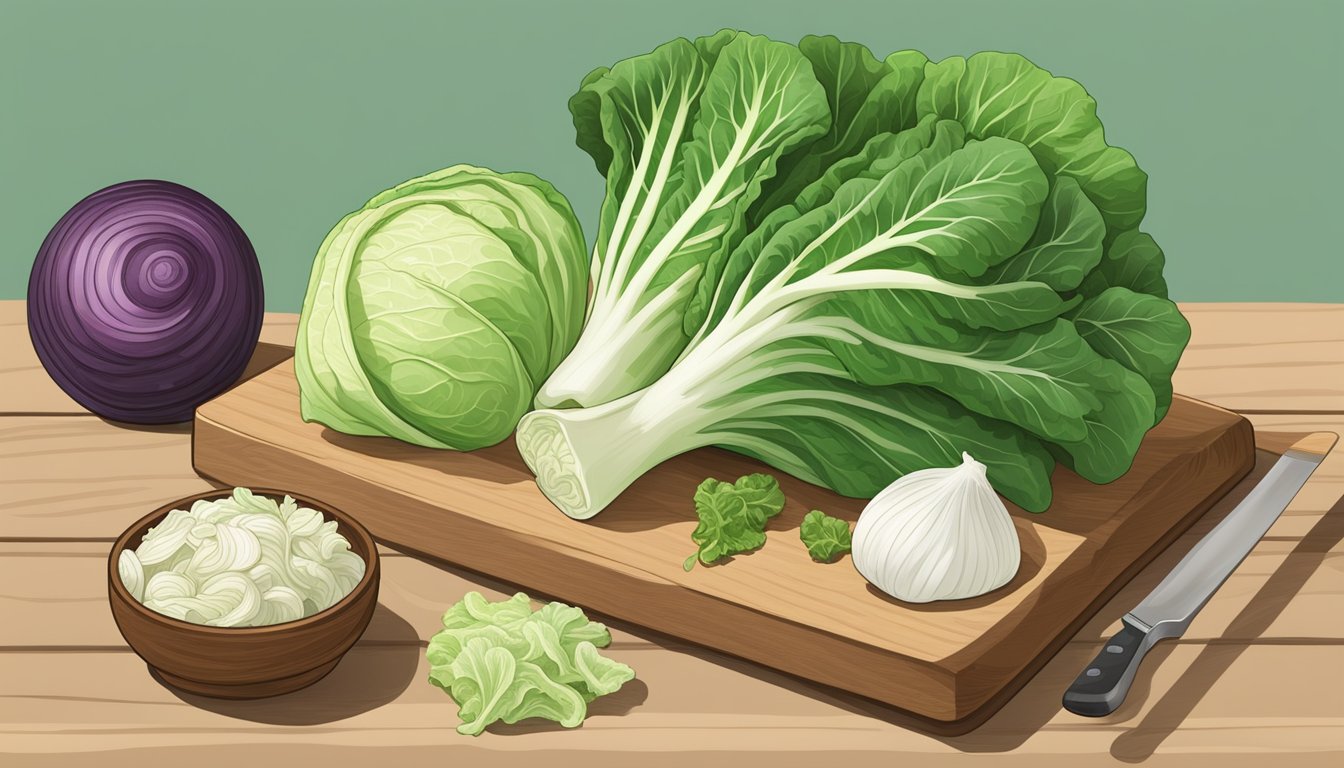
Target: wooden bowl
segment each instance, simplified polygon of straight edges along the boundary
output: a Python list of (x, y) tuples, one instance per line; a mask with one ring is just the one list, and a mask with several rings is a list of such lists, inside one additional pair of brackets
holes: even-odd
[[(135, 599), (122, 583), (117, 565), (122, 550), (138, 547), (149, 528), (159, 523), (173, 509), (188, 509), (196, 500), (215, 500), (233, 495), (229, 488), (197, 494), (166, 504), (133, 524), (112, 546), (108, 563), (108, 589), (112, 614), (124, 639), (162, 681), (187, 692), (218, 698), (237, 699), (261, 698), (292, 692), (313, 684), (329, 673), (365, 631), (377, 604), (379, 561), (374, 540), (363, 526), (339, 510), (314, 499), (289, 493), (299, 504), (322, 512), (326, 520), (336, 520), (339, 532), (350, 542), (350, 549), (365, 560), (366, 572), (351, 593), (329, 608), (306, 618), (274, 625), (235, 628), (207, 626), (186, 622), (152, 611)], [(253, 489), (253, 493), (281, 501), (286, 492), (270, 489)]]

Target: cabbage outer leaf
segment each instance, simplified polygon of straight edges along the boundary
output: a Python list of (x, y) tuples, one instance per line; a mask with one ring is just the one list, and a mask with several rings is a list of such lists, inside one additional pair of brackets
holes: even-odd
[(531, 175), (457, 166), (409, 181), (380, 194), (336, 225), (319, 248), (304, 304), (294, 358), (303, 418), (349, 434), (387, 436), (430, 447), (469, 450), (502, 441), (512, 431), (540, 382), (572, 347), (581, 326), (585, 292), (582, 234), (566, 200), (547, 183)]

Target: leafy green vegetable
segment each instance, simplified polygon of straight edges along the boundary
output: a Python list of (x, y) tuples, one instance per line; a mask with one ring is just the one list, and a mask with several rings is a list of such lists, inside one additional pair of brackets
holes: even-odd
[(819, 510), (812, 510), (805, 515), (800, 527), (800, 538), (808, 550), (810, 556), (815, 560), (823, 562), (830, 562), (851, 551), (852, 537), (850, 526), (845, 520), (827, 515)]
[(495, 172), (468, 166), (455, 166), (402, 184), (377, 196), (335, 226), (319, 249), (304, 304), (295, 353), (302, 417), (354, 435), (386, 435), (424, 446), (468, 450), (496, 443), (509, 435), (541, 382), (571, 348), (580, 329), (586, 288), (582, 234), (567, 201), (547, 183), (529, 174)]
[[(749, 237), (729, 259), (696, 338), (671, 372), (642, 392), (582, 412), (542, 411), (525, 416), (518, 441), (528, 459), (530, 424), (549, 419), (568, 441), (567, 467), (597, 460), (604, 473), (565, 486), (586, 510), (605, 506), (608, 490), (593, 483), (634, 479), (616, 468), (657, 461), (701, 445), (714, 444), (742, 450), (798, 473), (828, 484), (817, 456), (864, 456), (853, 443), (881, 446), (887, 477), (954, 460), (968, 440), (992, 445), (988, 454), (1040, 456), (1039, 440), (1060, 445), (1084, 475), (1103, 482), (1123, 473), (1155, 411), (1154, 394), (1140, 376), (1095, 352), (1062, 315), (1078, 303), (1039, 281), (978, 284), (975, 278), (1021, 252), (1034, 234), (1049, 183), (1026, 147), (1000, 137), (961, 144), (959, 128), (940, 125), (927, 146), (876, 180), (859, 175), (844, 182), (827, 202), (790, 218), (762, 246)], [(979, 417), (946, 437), (938, 453), (915, 453), (883, 435), (921, 423), (943, 436), (917, 409), (882, 413), (894, 394), (926, 399), (915, 387), (935, 390)], [(1042, 509), (1049, 500), (1049, 463), (1041, 459), (1026, 467), (1014, 460), (1000, 490), (1028, 508)], [(761, 436), (785, 420), (827, 420), (828, 449)], [(843, 389), (873, 418), (865, 426), (827, 403), (836, 387), (821, 377), (848, 380), (860, 387)], [(610, 439), (613, 434), (637, 434), (648, 456)]]
[(1156, 396), (1159, 420), (1165, 413), (1172, 397), (1171, 379), (1182, 350), (1189, 341), (1190, 329), (1172, 303), (1164, 298), (1135, 292), (1125, 287), (1117, 286), (1109, 288), (1081, 304), (1073, 317), (1073, 322), (1083, 339), (1096, 351), (1144, 377)]
[(875, 135), (899, 131), (915, 124), (915, 96), (923, 77), (927, 58), (917, 51), (897, 52), (884, 62), (876, 58), (866, 47), (856, 43), (843, 42), (832, 36), (809, 36), (799, 41), (798, 48), (811, 64), (813, 73), (824, 89), (831, 116), (828, 130), (811, 141), (804, 142), (779, 160), (777, 176), (762, 183), (762, 195), (753, 205), (748, 218), (752, 227), (758, 226), (768, 212), (792, 203), (799, 193), (835, 163), (857, 152)]
[(725, 557), (754, 550), (764, 545), (766, 538), (764, 530), (768, 520), (782, 511), (785, 499), (776, 479), (766, 474), (752, 474), (740, 478), (734, 483), (727, 483), (710, 478), (699, 485), (693, 498), (699, 523), (691, 535), (699, 550), (685, 561), (684, 570), (691, 571), (697, 560), (708, 566)]
[(588, 620), (581, 609), (552, 602), (533, 612), (528, 596), (520, 592), (505, 601), (491, 602), (473, 591), (444, 613), (443, 630), (432, 636), (427, 649), (431, 683), (444, 689), (460, 705), (459, 733), (476, 736), (493, 722), (513, 723), (532, 717), (549, 719), (568, 727), (576, 727), (585, 719), (589, 701), (615, 691), (635, 676), (628, 666), (602, 657), (596, 649), (610, 644), (610, 634), (604, 625)]
[(646, 386), (669, 368), (687, 342), (682, 333), (682, 314), (700, 276), (737, 238), (749, 208), (783, 152), (826, 131), (830, 121), (824, 92), (798, 48), (744, 33), (726, 32), (694, 42), (677, 38), (651, 52), (590, 73), (571, 102), (579, 146), (590, 153), (607, 180), (592, 263), (593, 293), (584, 332), (575, 349), (538, 391), (538, 405), (597, 404)]
[(1101, 262), (1086, 276), (1078, 291), (1087, 296), (1096, 296), (1110, 287), (1123, 287), (1142, 294), (1150, 294), (1164, 299), (1168, 296), (1166, 283), (1163, 274), (1165, 259), (1163, 252), (1150, 235), (1132, 230), (1118, 235)]
[(1068, 78), (1055, 77), (1018, 54), (982, 52), (968, 58), (952, 57), (926, 67), (924, 81), (917, 96), (917, 110), (920, 115), (932, 114), (958, 120), (972, 138), (1004, 137), (1031, 148), (1046, 174), (1074, 179), (1100, 212), (1109, 229), (1118, 233), (1138, 226), (1146, 210), (1146, 177), (1126, 150), (1106, 145), (1102, 125), (1096, 115), (1096, 103), (1080, 84)]
[[(548, 402), (587, 408), (534, 410), (519, 423), (518, 447), (546, 495), (570, 516), (585, 518), (597, 513), (634, 479), (668, 457), (709, 444), (744, 453), (791, 474), (849, 495), (870, 496), (904, 473), (956, 463), (964, 450), (983, 460), (993, 487), (1026, 510), (1043, 511), (1051, 501), (1050, 474), (1058, 460), (1093, 482), (1109, 482), (1127, 471), (1143, 435), (1165, 412), (1171, 400), (1170, 375), (1188, 339), (1188, 325), (1165, 295), (1160, 248), (1137, 228), (1146, 208), (1146, 177), (1127, 152), (1106, 145), (1094, 102), (1078, 83), (1042, 71), (1020, 56), (990, 52), (919, 66), (916, 53), (893, 54), (884, 65), (906, 75), (887, 75), (860, 48), (817, 37), (802, 48), (827, 97), (831, 126), (779, 155), (779, 174), (763, 181), (744, 225), (735, 219), (708, 260), (665, 262), (660, 285), (678, 285), (675, 299), (660, 305), (681, 315), (680, 335), (658, 324), (659, 350), (679, 349), (669, 369), (639, 357), (650, 345), (644, 320), (612, 328), (589, 323), (578, 346), (607, 349), (602, 357), (571, 355), (587, 378), (605, 385), (581, 398), (551, 398)], [(609, 301), (640, 305), (663, 298), (608, 282)], [(870, 119), (865, 104), (881, 102), (882, 120)]]

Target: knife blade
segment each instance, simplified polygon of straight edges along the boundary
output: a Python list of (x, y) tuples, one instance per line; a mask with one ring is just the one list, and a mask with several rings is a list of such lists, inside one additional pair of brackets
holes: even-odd
[(1243, 500), (1199, 542), (1185, 556), (1145, 599), (1122, 618), (1122, 629), (1107, 642), (1092, 663), (1083, 670), (1063, 695), (1063, 707), (1074, 714), (1097, 717), (1109, 714), (1122, 704), (1144, 655), (1160, 640), (1181, 636), (1204, 605), (1244, 559), (1296, 495), (1338, 438), (1333, 433), (1315, 433), (1294, 443)]

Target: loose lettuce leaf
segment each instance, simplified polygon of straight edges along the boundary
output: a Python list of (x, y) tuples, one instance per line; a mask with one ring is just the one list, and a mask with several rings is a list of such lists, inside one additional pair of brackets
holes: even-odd
[(732, 484), (710, 478), (702, 482), (695, 491), (694, 502), (699, 523), (691, 535), (699, 549), (684, 562), (684, 569), (690, 572), (697, 560), (707, 566), (724, 557), (754, 550), (765, 544), (766, 537), (764, 531), (767, 521), (783, 509), (785, 499), (776, 479), (766, 474), (752, 474), (740, 478)]
[(800, 537), (813, 559), (822, 562), (830, 562), (851, 551), (852, 535), (848, 522), (842, 519), (832, 517), (819, 510), (812, 510), (805, 515), (800, 527)]
[(493, 722), (514, 723), (533, 716), (548, 719), (567, 727), (577, 727), (586, 717), (588, 703), (597, 697), (615, 691), (635, 676), (630, 667), (601, 656), (596, 649), (610, 644), (610, 634), (602, 624), (589, 621), (580, 609), (553, 602), (534, 612), (526, 594), (518, 593), (506, 600), (492, 603), (473, 591), (444, 613), (443, 630), (431, 637), (427, 652), (431, 683), (444, 689), (460, 705), (460, 734), (477, 735)]
[(497, 721), (514, 723), (533, 716), (555, 721), (566, 727), (577, 727), (582, 721), (586, 712), (586, 706), (581, 696), (572, 688), (548, 677), (537, 665), (521, 660), (497, 639), (480, 637), (470, 640), (449, 666), (452, 682), (445, 686), (459, 704), (461, 723), (456, 730), (465, 735), (478, 735), (490, 724)]

